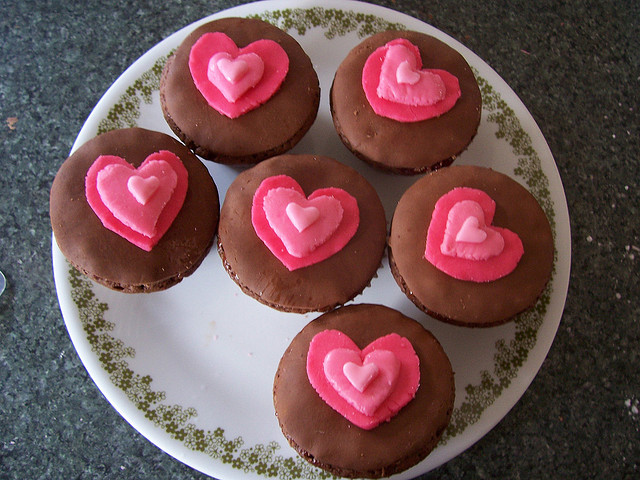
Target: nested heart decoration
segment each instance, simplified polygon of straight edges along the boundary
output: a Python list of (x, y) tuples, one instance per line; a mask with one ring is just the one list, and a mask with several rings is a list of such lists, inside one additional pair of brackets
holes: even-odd
[(442, 69), (423, 69), (420, 50), (406, 39), (400, 38), (391, 41), (375, 50), (366, 60), (362, 74), (362, 84), (367, 100), (376, 114), (403, 122), (416, 122), (440, 116), (450, 110), (461, 96), (461, 92), (458, 80), (455, 76)]
[(366, 430), (372, 429), (395, 416), (406, 404), (414, 398), (420, 383), (419, 360), (409, 340), (395, 333), (388, 334), (375, 340), (361, 350), (347, 335), (338, 330), (324, 330), (314, 336), (309, 347), (306, 367), (309, 380), (312, 386), (326, 403), (352, 423)]
[(357, 200), (343, 189), (331, 187), (316, 190), (307, 197), (298, 183), (291, 176), (279, 175), (264, 179), (254, 194), (252, 206), (252, 224), (257, 235), (277, 258), (291, 271), (323, 261), (341, 250), (352, 238), (359, 226), (359, 212)]
[(229, 118), (236, 118), (258, 107), (266, 102), (278, 91), (288, 72), (289, 58), (284, 49), (274, 40), (260, 39), (240, 49), (229, 36), (221, 32), (209, 32), (201, 36), (191, 48), (189, 58), (189, 67), (195, 86), (211, 107)]
[(170, 227), (183, 205), (188, 187), (188, 173), (179, 157), (170, 151), (164, 150), (150, 154), (137, 169), (125, 159), (114, 155), (102, 155), (97, 158), (89, 169), (85, 179), (85, 192), (88, 203), (99, 218), (104, 226), (145, 251), (150, 251), (158, 242)]
[(505, 228), (492, 225), (496, 207), (492, 198), (482, 190), (460, 186), (442, 196), (436, 203), (428, 229), (426, 243), (425, 258), (440, 270), (457, 279), (478, 282), (489, 282), (506, 276), (515, 269), (524, 252), (522, 241), (517, 234)]

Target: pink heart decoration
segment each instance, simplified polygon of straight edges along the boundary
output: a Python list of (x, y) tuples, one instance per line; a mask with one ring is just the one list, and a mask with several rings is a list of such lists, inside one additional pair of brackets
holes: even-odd
[(288, 56), (284, 49), (275, 41), (263, 39), (251, 43), (243, 48), (238, 48), (234, 41), (222, 32), (211, 32), (203, 34), (192, 46), (189, 57), (189, 68), (196, 87), (210, 106), (220, 113), (230, 118), (235, 118), (254, 109), (268, 101), (277, 91), (287, 75), (289, 64)]
[(374, 350), (362, 358), (360, 352), (346, 348), (336, 348), (326, 355), (323, 364), (325, 375), (338, 394), (357, 410), (367, 416), (372, 416), (383, 402), (389, 397), (396, 383), (400, 368), (399, 362), (392, 352), (384, 350)]
[[(358, 364), (357, 361), (349, 362), (344, 363), (342, 368), (343, 374), (352, 386), (361, 393), (363, 392), (380, 373), (380, 369), (376, 363), (371, 362), (370, 355), (364, 360), (362, 365)], [(326, 369), (327, 363), (325, 357), (325, 374), (329, 375)], [(396, 371), (392, 381), (394, 382), (397, 375)]]
[(208, 73), (207, 71), (209, 81), (215, 85), (229, 102), (234, 103), (246, 93), (250, 89), (256, 86), (263, 76), (264, 70), (264, 64), (261, 58), (255, 53), (250, 53), (239, 55), (234, 58), (228, 52), (221, 52), (212, 56), (209, 62)]
[[(473, 216), (469, 216), (464, 221), (455, 237), (455, 242), (461, 242), (478, 244), (484, 242), (488, 235), (482, 226), (481, 228), (479, 217)], [(484, 224), (484, 215), (482, 215), (483, 221)], [(445, 236), (448, 234), (445, 231)]]
[(487, 226), (485, 222), (485, 213), (479, 203), (471, 200), (462, 200), (454, 205), (449, 211), (443, 241), (441, 245), (441, 252), (445, 255), (472, 260), (486, 260), (499, 255), (503, 251), (505, 243), (501, 233), (495, 228)]
[[(287, 204), (285, 209), (287, 216), (296, 229), (301, 233), (317, 221), (320, 217), (320, 212), (319, 208), (312, 206), (304, 207), (293, 201)], [(340, 206), (340, 211), (339, 216), (341, 220), (342, 210)], [(337, 228), (338, 220), (335, 226)], [(334, 231), (335, 227), (330, 230)]]
[(396, 415), (415, 395), (420, 383), (419, 360), (410, 342), (405, 338), (393, 333), (377, 339), (361, 350), (346, 334), (336, 330), (325, 330), (314, 336), (309, 346), (306, 369), (310, 383), (326, 403), (352, 423), (368, 431)]
[(254, 194), (252, 208), (252, 223), (258, 236), (275, 256), (291, 271), (320, 262), (340, 251), (352, 238), (359, 226), (359, 211), (356, 199), (342, 189), (331, 187), (317, 190), (307, 197), (297, 182), (289, 176), (282, 175), (265, 178)]
[(188, 173), (178, 156), (169, 151), (162, 151), (150, 154), (137, 169), (121, 157), (110, 155), (100, 155), (88, 170), (85, 181), (85, 192), (88, 203), (106, 228), (116, 233), (143, 250), (150, 251), (168, 230), (182, 207), (188, 187)]
[(366, 60), (362, 74), (362, 84), (367, 100), (376, 114), (402, 122), (416, 122), (440, 116), (450, 110), (461, 96), (461, 92), (458, 79), (446, 71), (439, 69), (422, 69), (422, 61), (419, 49), (406, 39), (398, 38), (375, 50)]
[(268, 191), (263, 200), (263, 208), (270, 226), (283, 243), (288, 253), (297, 258), (301, 258), (307, 256), (331, 237), (340, 224), (343, 214), (343, 210), (339, 201), (332, 196), (324, 195), (316, 195), (312, 198), (308, 199), (297, 190), (290, 188), (276, 188)]
[(440, 75), (431, 71), (418, 69), (416, 57), (406, 45), (396, 44), (388, 47), (381, 69), (380, 78), (377, 90), (378, 96), (387, 100), (405, 105), (422, 106), (428, 106), (433, 105), (443, 100), (446, 94), (446, 87)]
[[(413, 66), (409, 60), (404, 60), (397, 66), (395, 74), (397, 84), (404, 84), (415, 85), (420, 81), (421, 77), (421, 72), (416, 69), (414, 64)], [(385, 66), (388, 62), (388, 56), (383, 63), (383, 71), (385, 68)], [(379, 95), (382, 96), (384, 99), (384, 95)], [(381, 88), (379, 84), (379, 89)]]
[(487, 282), (496, 280), (509, 274), (515, 269), (524, 252), (523, 245), (518, 235), (510, 230), (492, 225), (496, 204), (486, 193), (480, 190), (461, 186), (452, 190), (440, 198), (436, 203), (427, 233), (425, 258), (440, 270), (456, 279), (477, 282)]
[[(146, 205), (154, 194), (156, 193), (161, 186), (161, 183), (158, 177), (152, 175), (148, 177), (144, 177), (140, 175), (134, 175), (129, 177), (127, 184), (127, 188), (139, 204)], [(171, 186), (171, 191), (175, 187), (176, 179), (172, 177)]]

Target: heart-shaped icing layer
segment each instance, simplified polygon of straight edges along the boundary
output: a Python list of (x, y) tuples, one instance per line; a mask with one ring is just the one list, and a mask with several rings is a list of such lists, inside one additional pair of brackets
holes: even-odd
[(413, 53), (407, 46), (399, 44), (389, 45), (382, 64), (377, 92), (378, 96), (390, 101), (407, 105), (420, 106), (427, 106), (436, 104), (445, 98), (446, 90), (444, 82), (439, 74), (426, 70), (420, 70), (417, 64), (417, 60)]
[(234, 103), (246, 93), (250, 89), (256, 86), (260, 81), (264, 72), (264, 63), (260, 57), (254, 53), (248, 53), (232, 57), (230, 53), (226, 52), (219, 52), (211, 57), (207, 73), (209, 81), (215, 85), (229, 102)]
[(317, 263), (335, 254), (345, 246), (357, 231), (359, 224), (359, 211), (356, 199), (342, 189), (331, 187), (317, 190), (307, 197), (302, 189), (294, 179), (285, 175), (265, 178), (254, 194), (252, 208), (252, 223), (256, 233), (274, 255), (291, 271)]
[(325, 375), (337, 393), (358, 411), (369, 417), (374, 415), (379, 406), (388, 398), (395, 386), (400, 369), (400, 363), (392, 352), (384, 350), (374, 350), (362, 358), (360, 352), (352, 349), (344, 348), (336, 348), (328, 353), (324, 359), (323, 366)]
[(164, 150), (150, 154), (137, 169), (124, 159), (114, 155), (100, 155), (88, 170), (85, 180), (85, 190), (87, 201), (104, 226), (145, 251), (150, 251), (166, 232), (182, 207), (188, 187), (188, 173), (181, 160), (172, 152)]
[(289, 64), (288, 56), (282, 47), (275, 41), (263, 39), (251, 43), (243, 48), (238, 48), (234, 41), (222, 32), (209, 32), (201, 36), (192, 47), (189, 56), (189, 68), (196, 87), (206, 100), (209, 105), (220, 113), (230, 118), (235, 118), (256, 108), (270, 99), (277, 91), (287, 75)]
[[(370, 357), (367, 357), (361, 366), (355, 358), (353, 362), (350, 361), (343, 364), (342, 371), (343, 374), (352, 386), (362, 393), (380, 373), (380, 369), (376, 363), (370, 361)], [(327, 371), (327, 362), (329, 355), (325, 359), (325, 373), (329, 378), (329, 374)], [(397, 376), (397, 371), (393, 378), (394, 383)]]
[(448, 214), (446, 228), (440, 250), (445, 255), (473, 260), (486, 260), (499, 255), (504, 250), (504, 239), (501, 233), (495, 228), (485, 225), (485, 213), (480, 204), (472, 200), (462, 200), (453, 205)]
[(96, 184), (101, 200), (114, 217), (131, 229), (149, 238), (153, 237), (157, 232), (157, 224), (159, 216), (171, 197), (177, 183), (177, 175), (165, 160), (153, 160), (146, 163), (138, 169), (134, 169), (127, 165), (114, 163), (107, 165), (97, 173)]
[(515, 269), (524, 252), (522, 241), (517, 234), (505, 228), (492, 226), (496, 205), (489, 195), (478, 189), (460, 187), (452, 190), (440, 198), (436, 203), (427, 234), (425, 254), (425, 258), (440, 270), (457, 279), (478, 282), (486, 282), (496, 280), (509, 274)]
[(375, 113), (382, 116), (403, 122), (415, 122), (437, 117), (450, 110), (461, 96), (459, 82), (455, 76), (441, 69), (422, 69), (422, 61), (419, 49), (408, 40), (400, 38), (394, 40), (375, 50), (366, 60), (362, 74), (362, 84), (366, 97)]
[[(415, 396), (420, 382), (419, 360), (410, 342), (405, 338), (393, 333), (377, 339), (361, 350), (348, 336), (337, 330), (325, 330), (315, 335), (309, 346), (306, 368), (310, 383), (325, 402), (352, 423), (366, 430), (374, 428), (381, 423), (389, 420)], [(360, 378), (349, 377), (345, 372), (357, 372), (355, 376)]]
[[(146, 205), (161, 186), (161, 183), (158, 177), (153, 175), (146, 177), (139, 175), (129, 176), (127, 183), (127, 188), (139, 204)], [(171, 179), (171, 192), (175, 187), (176, 179), (175, 177)]]
[(308, 199), (296, 189), (279, 187), (269, 190), (263, 200), (263, 209), (270, 226), (283, 243), (288, 253), (297, 258), (301, 258), (310, 254), (319, 246), (326, 242), (334, 233), (340, 224), (343, 214), (343, 209), (340, 203), (335, 197), (327, 195), (317, 195)]
[[(299, 232), (302, 232), (315, 223), (320, 217), (320, 209), (314, 206), (302, 206), (293, 201), (288, 203), (285, 209), (286, 214), (290, 221)], [(342, 211), (338, 216), (342, 217)]]

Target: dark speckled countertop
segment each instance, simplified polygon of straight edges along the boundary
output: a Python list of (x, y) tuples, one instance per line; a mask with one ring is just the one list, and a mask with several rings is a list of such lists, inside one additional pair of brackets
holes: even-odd
[[(538, 123), (551, 149), (564, 184), (571, 220), (573, 257), (569, 290), (564, 314), (551, 350), (529, 389), (504, 419), (478, 443), (424, 478), (640, 478), (640, 272), (640, 129), (640, 3), (634, 0), (564, 1), (394, 1), (372, 2), (410, 14), (453, 36), (485, 60), (517, 93)], [(0, 5), (0, 263), (9, 285), (0, 299), (0, 479), (189, 479), (206, 477), (168, 456), (140, 435), (109, 405), (85, 370), (66, 331), (57, 300), (52, 271), (48, 199), (50, 184), (90, 111), (113, 81), (145, 51), (174, 31), (202, 17), (244, 2), (191, 0), (166, 2), (108, 0), (75, 2), (4, 0)]]

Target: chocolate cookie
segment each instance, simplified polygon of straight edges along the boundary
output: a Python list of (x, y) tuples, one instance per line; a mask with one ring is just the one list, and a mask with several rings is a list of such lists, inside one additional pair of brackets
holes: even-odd
[(452, 166), (429, 174), (410, 187), (400, 199), (393, 216), (389, 241), (389, 256), (391, 272), (403, 291), (419, 308), (436, 318), (462, 326), (483, 327), (501, 324), (533, 306), (550, 279), (554, 260), (554, 247), (551, 227), (544, 212), (534, 197), (520, 184), (506, 175), (487, 168), (475, 166)]
[[(257, 19), (237, 18), (225, 18), (202, 25), (189, 35), (167, 62), (161, 78), (160, 89), (161, 106), (167, 123), (180, 139), (197, 154), (206, 159), (225, 164), (251, 164), (289, 150), (303, 137), (314, 121), (319, 107), (320, 89), (317, 75), (308, 56), (294, 38), (277, 27)], [(215, 86), (215, 67), (221, 61), (219, 88)], [(255, 75), (249, 86), (241, 84), (252, 75)], [(249, 109), (235, 117), (230, 117), (242, 111), (249, 104)], [(214, 55), (222, 55), (221, 60), (213, 61)]]
[[(129, 293), (149, 292), (167, 289), (195, 271), (212, 246), (219, 218), (219, 201), (216, 186), (202, 162), (182, 144), (168, 135), (139, 128), (131, 128), (108, 132), (95, 137), (77, 149), (61, 166), (53, 182), (50, 194), (50, 216), (54, 235), (61, 252), (75, 268), (97, 282), (113, 289)], [(145, 233), (147, 228), (156, 229), (154, 233)]]
[[(461, 54), (443, 42), (423, 33), (411, 31), (386, 31), (369, 37), (352, 49), (337, 69), (330, 93), (331, 111), (335, 127), (344, 144), (359, 158), (380, 168), (399, 174), (417, 174), (451, 164), (457, 156), (465, 150), (476, 134), (481, 116), (481, 95), (473, 72)], [(410, 93), (423, 82), (432, 82), (422, 88), (426, 93)], [(400, 52), (388, 53), (389, 45)], [(386, 116), (389, 112), (400, 120)], [(363, 80), (363, 71), (366, 67), (366, 74)]]
[[(454, 377), (449, 359), (437, 339), (420, 324), (397, 311), (381, 305), (362, 304), (346, 306), (322, 315), (308, 324), (293, 340), (281, 359), (275, 377), (273, 391), (275, 412), (284, 435), (295, 450), (309, 462), (338, 476), (376, 478), (389, 476), (407, 469), (421, 461), (432, 451), (448, 424), (453, 409), (455, 393)], [(383, 400), (375, 400), (379, 405), (371, 416), (376, 416), (380, 410), (396, 410), (394, 399), (408, 393), (399, 409), (388, 418), (387, 413), (377, 426), (362, 428), (347, 419), (368, 397), (376, 397), (389, 376), (393, 378), (391, 390)], [(346, 371), (345, 345), (347, 355), (356, 357), (352, 363), (361, 368), (377, 370), (361, 394), (348, 395), (349, 384), (340, 394), (330, 384), (340, 385), (348, 374), (341, 375), (339, 371)], [(395, 357), (401, 365), (394, 376), (388, 366)], [(353, 407), (345, 406), (343, 395), (352, 399)], [(419, 386), (415, 389), (414, 372), (419, 376)], [(349, 383), (358, 381), (349, 376)]]
[[(246, 294), (275, 309), (292, 312), (327, 311), (350, 300), (367, 286), (381, 264), (386, 242), (386, 221), (383, 207), (374, 188), (356, 171), (331, 158), (319, 156), (286, 154), (269, 159), (239, 174), (227, 191), (221, 212), (218, 240), (218, 250), (228, 273)], [(306, 217), (307, 212), (313, 214), (315, 218)]]

